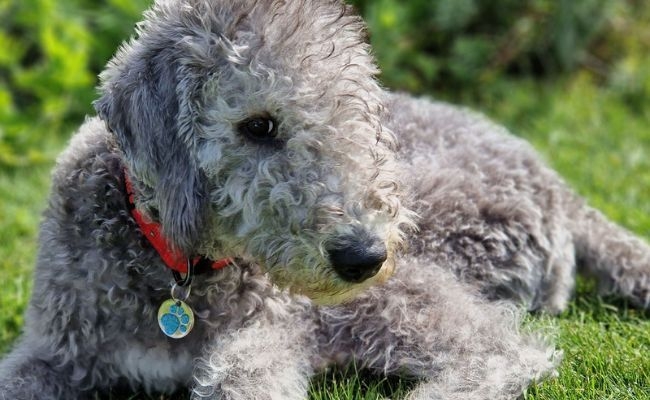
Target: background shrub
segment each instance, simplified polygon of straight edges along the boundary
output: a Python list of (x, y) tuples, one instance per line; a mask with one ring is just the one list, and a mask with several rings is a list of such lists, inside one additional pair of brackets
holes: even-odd
[[(649, 76), (638, 68), (647, 68), (647, 52), (639, 48), (639, 31), (646, 35), (640, 39), (648, 42), (648, 6), (640, 0), (351, 0), (366, 17), (375, 53), (383, 72), (382, 78), (387, 86), (416, 93), (435, 93), (443, 98), (455, 99), (490, 95), (492, 86), (497, 90), (502, 77), (550, 77), (585, 68), (607, 84), (611, 84), (623, 93), (632, 104), (639, 105), (648, 93), (650, 83), (638, 76)], [(95, 97), (96, 77), (121, 41), (131, 34), (135, 23), (150, 0), (23, 0), (0, 3), (0, 166), (23, 166), (50, 160), (55, 152), (52, 137), (66, 135), (87, 113), (92, 113), (91, 102)], [(631, 49), (631, 56), (620, 60), (621, 55)]]
[(593, 68), (596, 72), (607, 75), (607, 64), (619, 53), (616, 49), (620, 43), (611, 43), (608, 38), (614, 26), (647, 8), (642, 2), (613, 0), (416, 0), (409, 1), (393, 0), (352, 0), (366, 16), (373, 44), (384, 73), (384, 80), (391, 87), (422, 93), (434, 90), (448, 92), (471, 90), (481, 84), (490, 83), (503, 75), (547, 77), (569, 72), (579, 67)]
[(65, 0), (21, 0), (0, 3), (0, 164), (6, 166), (28, 165), (49, 160), (58, 149), (49, 151), (48, 145), (50, 137), (64, 135), (88, 113), (92, 112), (91, 103), (95, 96), (96, 77), (119, 43), (131, 34), (134, 24), (149, 1), (141, 0)]

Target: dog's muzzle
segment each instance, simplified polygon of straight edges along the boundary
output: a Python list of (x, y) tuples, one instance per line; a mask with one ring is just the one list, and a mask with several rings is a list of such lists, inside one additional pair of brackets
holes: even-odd
[(361, 229), (355, 229), (352, 235), (340, 237), (336, 242), (337, 244), (327, 249), (332, 267), (343, 280), (352, 283), (360, 283), (376, 275), (381, 269), (388, 256), (385, 244), (377, 237)]

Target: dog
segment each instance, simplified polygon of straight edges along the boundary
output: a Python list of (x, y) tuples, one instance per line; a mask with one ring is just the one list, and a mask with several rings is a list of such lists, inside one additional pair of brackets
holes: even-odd
[(585, 204), (525, 143), (483, 117), (467, 110), (383, 90), (374, 79), (378, 72), (365, 39), (363, 22), (340, 0), (157, 0), (138, 27), (137, 36), (123, 46), (103, 72), (96, 116), (87, 119), (58, 160), (40, 234), (33, 293), (20, 340), (0, 365), (0, 391), (3, 399), (79, 399), (120, 386), (164, 393), (186, 388), (194, 399), (306, 399), (309, 377), (331, 366), (355, 364), (380, 374), (409, 376), (418, 380), (408, 399), (514, 399), (531, 383), (553, 375), (561, 355), (542, 334), (520, 330), (521, 308), (556, 313), (564, 309), (573, 289), (578, 264), (597, 279), (602, 293), (614, 293), (645, 309), (650, 303), (650, 247)]

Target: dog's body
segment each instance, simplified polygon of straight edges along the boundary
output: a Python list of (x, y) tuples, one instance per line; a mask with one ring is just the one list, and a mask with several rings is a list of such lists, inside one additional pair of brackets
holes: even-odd
[[(381, 373), (410, 375), (423, 380), (410, 395), (413, 399), (514, 399), (532, 381), (551, 374), (558, 360), (552, 347), (538, 336), (519, 333), (516, 308), (496, 298), (555, 313), (563, 309), (572, 292), (577, 259), (598, 279), (602, 290), (620, 295), (645, 308), (650, 302), (650, 247), (589, 208), (522, 142), (483, 118), (464, 110), (381, 91), (373, 79), (376, 72), (359, 35), (363, 25), (335, 0), (302, 2), (160, 0), (141, 28), (140, 37), (122, 50), (104, 74), (103, 94), (96, 104), (100, 116), (87, 120), (59, 160), (41, 234), (33, 295), (22, 340), (0, 365), (0, 393), (7, 399), (83, 398), (96, 391), (125, 384), (165, 393), (187, 386), (196, 398), (243, 399), (305, 399), (309, 377), (330, 365), (355, 363)], [(233, 257), (232, 265), (194, 278), (187, 301), (198, 319), (192, 332), (183, 339), (168, 339), (158, 327), (158, 306), (171, 296), (172, 275), (134, 220), (125, 183), (127, 175), (133, 186), (136, 208), (160, 225), (173, 247), (190, 256)]]

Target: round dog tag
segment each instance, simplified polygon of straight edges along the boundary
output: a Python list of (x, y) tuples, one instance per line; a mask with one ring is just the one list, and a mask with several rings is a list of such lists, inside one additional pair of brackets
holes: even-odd
[(183, 301), (172, 299), (166, 300), (168, 301), (163, 302), (158, 311), (158, 323), (163, 333), (169, 337), (176, 339), (179, 339), (187, 336), (192, 329), (194, 324), (194, 314), (191, 308)]

